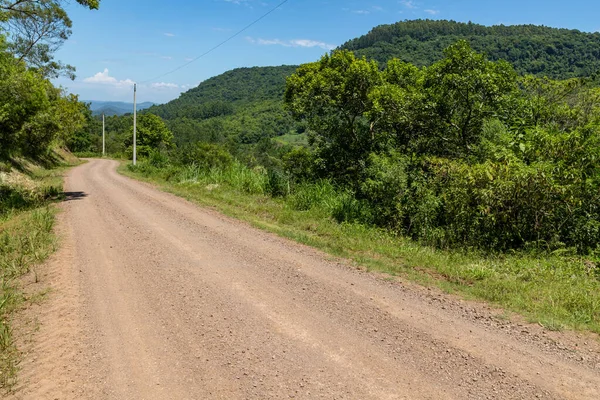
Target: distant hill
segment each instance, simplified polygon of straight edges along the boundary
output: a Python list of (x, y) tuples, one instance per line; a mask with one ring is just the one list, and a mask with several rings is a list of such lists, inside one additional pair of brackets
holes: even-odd
[(184, 93), (178, 98), (168, 103), (151, 107), (146, 111), (160, 116), (165, 119), (173, 132), (178, 145), (199, 141), (224, 142), (230, 139), (243, 144), (253, 144), (266, 137), (275, 137), (292, 134), (303, 129), (284, 109), (282, 100), (285, 88), (285, 78), (297, 70), (297, 66), (280, 66), (278, 67), (256, 67), (235, 69), (202, 82), (199, 86)]
[(490, 60), (504, 59), (513, 64), (518, 72), (524, 74), (545, 75), (554, 79), (590, 76), (600, 70), (600, 33), (585, 33), (577, 30), (561, 29), (533, 25), (495, 26), (489, 27), (472, 23), (461, 23), (452, 21), (414, 20), (376, 27), (367, 34), (342, 44), (341, 48), (353, 51), (359, 56), (363, 56), (384, 63), (393, 57), (420, 66), (429, 65), (442, 58), (444, 49), (461, 39), (467, 40), (476, 51), (486, 54)]
[[(474, 49), (485, 54), (492, 60), (505, 59), (513, 64), (518, 72), (542, 75), (557, 79), (594, 75), (600, 68), (600, 34), (530, 25), (486, 27), (478, 24), (449, 21), (417, 20), (399, 22), (395, 24), (378, 26), (365, 35), (347, 42), (340, 47), (378, 61), (382, 64), (395, 57), (420, 66), (430, 65), (443, 57), (443, 50), (460, 39), (467, 39)], [(202, 82), (199, 86), (184, 93), (178, 98), (168, 103), (151, 107), (147, 110), (166, 119), (179, 144), (198, 141), (232, 141), (244, 144), (258, 143), (264, 137), (286, 136), (288, 142), (303, 142), (305, 138), (297, 138), (293, 136), (304, 131), (303, 126), (293, 120), (283, 108), (283, 95), (285, 88), (285, 78), (295, 72), (296, 66), (237, 68)]]
[[(108, 101), (98, 101), (93, 100), (89, 101), (84, 101), (85, 103), (89, 103), (92, 111), (93, 115), (97, 115), (116, 116), (114, 115), (120, 116), (129, 113), (133, 113), (133, 103), (120, 102)], [(154, 105), (154, 103), (150, 102), (146, 102), (142, 103), (138, 103), (136, 107), (138, 111), (146, 109)]]
[(195, 111), (197, 106), (204, 106), (223, 102), (236, 106), (247, 103), (274, 100), (280, 100), (283, 96), (285, 88), (285, 78), (295, 72), (297, 66), (283, 66), (274, 67), (263, 67), (241, 68), (235, 69), (209, 79), (203, 82), (197, 87), (182, 93), (180, 97), (165, 104), (152, 107), (147, 111), (158, 115), (165, 119), (171, 119), (179, 117), (188, 117)]

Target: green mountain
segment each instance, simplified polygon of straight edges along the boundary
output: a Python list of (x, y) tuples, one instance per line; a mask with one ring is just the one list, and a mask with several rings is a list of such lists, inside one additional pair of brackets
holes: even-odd
[(359, 56), (363, 56), (384, 63), (393, 57), (420, 66), (430, 65), (442, 57), (444, 49), (461, 39), (467, 40), (476, 51), (486, 54), (492, 60), (504, 59), (513, 64), (518, 72), (546, 76), (555, 79), (589, 76), (600, 70), (600, 33), (586, 33), (576, 30), (560, 29), (534, 25), (494, 26), (489, 27), (472, 23), (461, 23), (452, 21), (414, 20), (376, 27), (367, 34), (343, 44), (341, 48), (353, 51)]
[(283, 108), (282, 98), (285, 88), (285, 79), (296, 70), (297, 66), (280, 66), (278, 67), (259, 67), (235, 69), (202, 82), (199, 86), (184, 93), (178, 98), (168, 103), (151, 107), (146, 111), (160, 116), (165, 119), (172, 130), (178, 144), (199, 141), (222, 142), (230, 138), (242, 144), (250, 144), (258, 142), (262, 137), (276, 137), (295, 132), (300, 129), (296, 123)]
[[(512, 63), (519, 72), (548, 76), (552, 78), (559, 79), (592, 75), (600, 69), (600, 34), (530, 25), (486, 27), (478, 24), (449, 21), (415, 20), (377, 27), (367, 34), (346, 43), (340, 47), (378, 61), (382, 64), (395, 57), (420, 66), (429, 65), (442, 58), (444, 49), (462, 38), (469, 41), (475, 50), (484, 53), (492, 60), (505, 59)], [(298, 137), (304, 130), (303, 126), (294, 121), (283, 108), (282, 99), (285, 87), (285, 78), (295, 71), (296, 66), (237, 68), (202, 82), (199, 86), (184, 93), (177, 99), (165, 104), (151, 107), (148, 111), (164, 118), (172, 129), (178, 144), (200, 141), (236, 143), (244, 145), (258, 143), (263, 137), (278, 138), (278, 142), (299, 143), (305, 142), (304, 137)]]
[[(90, 109), (93, 115), (97, 116), (103, 114), (107, 116), (120, 116), (129, 113), (133, 113), (133, 103), (122, 102), (114, 101), (100, 101), (92, 100), (90, 101), (82, 101), (90, 104)], [(138, 103), (136, 107), (138, 111), (146, 109), (154, 105), (154, 103), (150, 102), (146, 102), (142, 103)]]
[[(230, 114), (231, 109), (219, 110), (223, 102), (234, 107), (250, 103), (274, 100), (279, 100), (283, 95), (285, 87), (285, 78), (295, 72), (297, 66), (280, 66), (278, 67), (264, 67), (242, 68), (235, 69), (209, 79), (203, 82), (198, 86), (184, 93), (178, 98), (166, 104), (152, 107), (148, 111), (156, 114), (167, 120), (179, 117), (188, 117), (195, 111), (199, 111), (199, 119), (203, 119), (202, 114), (206, 113), (210, 116), (216, 116), (210, 114)], [(212, 108), (216, 109), (211, 112), (206, 108)]]

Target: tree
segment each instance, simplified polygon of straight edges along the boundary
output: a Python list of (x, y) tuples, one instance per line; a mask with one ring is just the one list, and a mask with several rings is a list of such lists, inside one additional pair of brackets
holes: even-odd
[(101, 152), (101, 145), (98, 139), (100, 138), (99, 134), (102, 130), (102, 125), (98, 118), (94, 118), (88, 103), (81, 103), (81, 114), (84, 120), (83, 124), (68, 137), (66, 139), (66, 145), (69, 150), (73, 152)]
[(48, 82), (40, 78), (36, 72), (27, 69), (25, 65), (14, 58), (12, 54), (6, 51), (6, 45), (0, 35), (0, 158), (4, 158), (13, 152), (19, 149), (24, 129), (34, 129), (32, 119), (39, 113), (47, 109), (50, 104), (48, 93), (51, 86)]
[[(71, 34), (72, 22), (63, 8), (67, 0), (0, 0), (0, 24), (10, 39), (10, 50), (21, 60), (26, 61), (29, 66), (37, 68), (47, 77), (55, 77), (64, 72), (74, 80), (74, 67), (54, 60), (53, 55), (57, 50)], [(90, 9), (98, 9), (100, 0), (77, 0), (78, 3)]]
[(374, 108), (370, 95), (371, 91), (382, 83), (382, 78), (376, 63), (356, 58), (350, 51), (340, 51), (323, 57), (319, 62), (303, 65), (287, 81), (285, 97), (286, 106), (296, 118), (306, 120), (309, 128), (312, 132), (311, 141), (317, 152), (318, 162), (322, 162), (330, 175), (339, 181), (356, 182), (364, 166), (369, 153), (377, 149), (384, 139), (379, 137), (376, 127), (377, 121), (369, 119), (369, 112)]
[(428, 128), (427, 135), (431, 137), (429, 145), (440, 150), (439, 154), (449, 155), (453, 157), (471, 153), (473, 148), (479, 141), (484, 121), (493, 117), (509, 117), (508, 109), (517, 91), (517, 76), (511, 65), (503, 61), (493, 62), (489, 61), (481, 54), (474, 52), (466, 41), (460, 41), (445, 50), (445, 58), (425, 70), (424, 88), (428, 98), (429, 120), (437, 122)]
[[(136, 133), (137, 139), (137, 154), (141, 157), (146, 157), (150, 155), (152, 151), (156, 151), (173, 147), (173, 135), (161, 118), (152, 114), (143, 114), (138, 116)], [(132, 155), (133, 136), (133, 127), (130, 134), (125, 141), (128, 151)]]

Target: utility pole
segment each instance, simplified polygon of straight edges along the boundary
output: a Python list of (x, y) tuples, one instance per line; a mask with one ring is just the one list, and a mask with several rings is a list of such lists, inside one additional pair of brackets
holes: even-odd
[(137, 116), (136, 95), (136, 84), (134, 84), (134, 106), (133, 104), (134, 110), (133, 131), (133, 165), (136, 165), (136, 157), (137, 159), (136, 150), (136, 123)]
[(106, 156), (105, 139), (105, 116), (103, 113), (102, 118), (102, 154), (104, 158)]

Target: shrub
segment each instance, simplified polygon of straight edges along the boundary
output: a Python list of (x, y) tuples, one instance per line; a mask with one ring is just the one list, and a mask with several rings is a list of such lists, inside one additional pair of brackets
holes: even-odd
[(266, 193), (273, 197), (284, 197), (290, 194), (290, 179), (282, 171), (275, 169), (269, 169), (267, 172)]
[(183, 165), (189, 165), (194, 164), (204, 169), (219, 168), (224, 168), (233, 164), (233, 158), (229, 152), (219, 145), (207, 143), (196, 143), (196, 144), (185, 147), (177, 152), (175, 156), (177, 162)]
[(326, 210), (330, 213), (335, 208), (340, 196), (330, 181), (324, 180), (314, 183), (302, 183), (294, 187), (294, 189), (288, 200), (288, 204), (294, 209), (300, 211), (307, 211), (313, 208), (320, 207)]
[(365, 176), (360, 186), (361, 194), (369, 203), (373, 213), (374, 222), (379, 225), (393, 227), (401, 223), (404, 214), (403, 205), (403, 200), (406, 194), (407, 186), (406, 159), (395, 152), (383, 155), (371, 154), (368, 160), (368, 166), (365, 170)]

